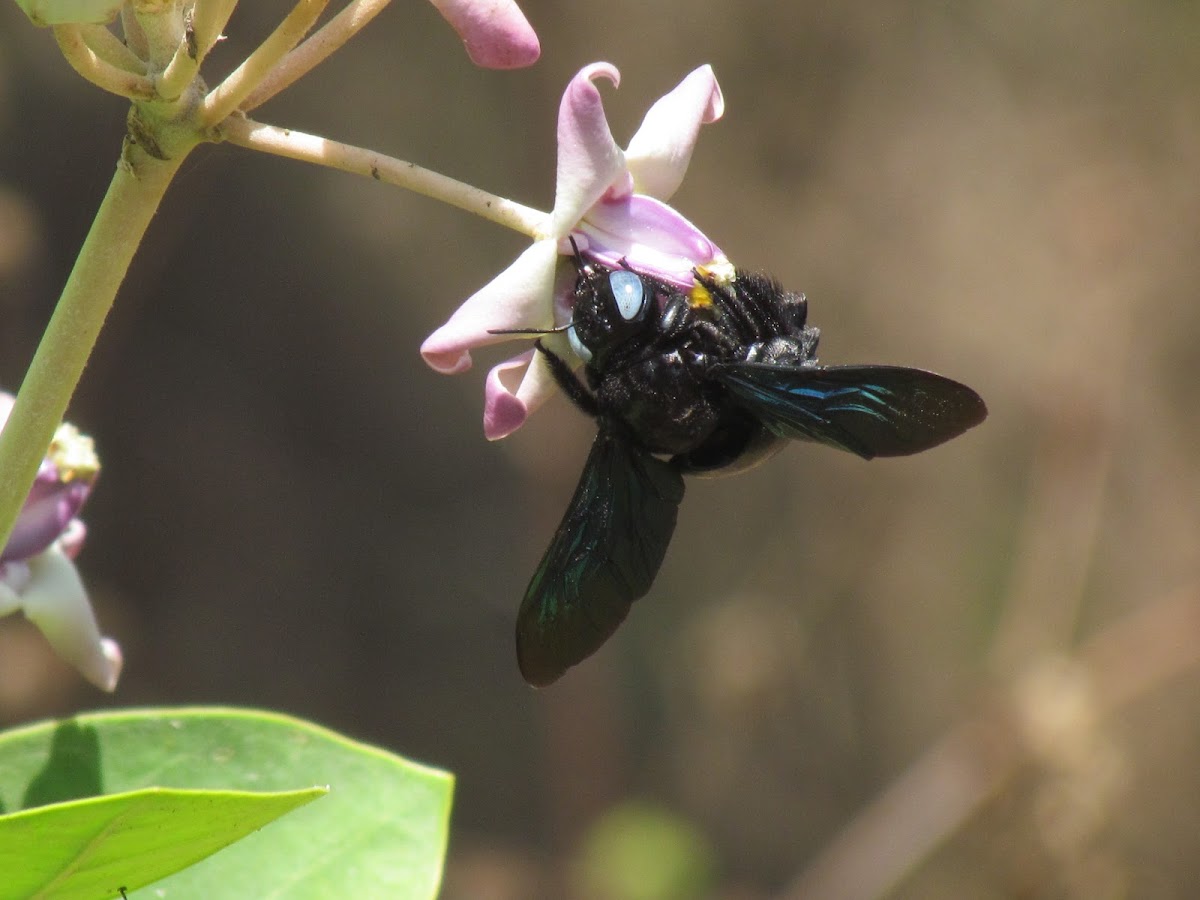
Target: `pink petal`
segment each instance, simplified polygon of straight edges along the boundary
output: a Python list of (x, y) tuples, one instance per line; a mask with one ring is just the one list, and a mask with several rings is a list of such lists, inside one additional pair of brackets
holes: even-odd
[(0, 551), (0, 560), (25, 559), (40, 553), (59, 537), (79, 512), (91, 491), (91, 480), (77, 479), (67, 482), (59, 480), (57, 467), (45, 461), (18, 516), (7, 544)]
[(470, 349), (513, 339), (511, 335), (490, 334), (491, 329), (549, 328), (554, 326), (551, 300), (558, 254), (556, 240), (542, 240), (531, 245), (505, 270), (472, 296), (438, 329), (423, 344), (420, 350), (428, 365), (445, 374), (456, 374), (471, 367)]
[(109, 693), (115, 689), (123, 663), (120, 647), (112, 640), (101, 636), (84, 587), (72, 562), (55, 547), (28, 561), (32, 578), (20, 597), (26, 617), (38, 627), (61, 657), (72, 664), (91, 682)]
[(678, 188), (689, 164), (700, 126), (720, 118), (724, 110), (723, 96), (711, 67), (706, 65), (693, 71), (672, 91), (658, 100), (650, 109), (626, 150), (627, 163), (634, 180), (636, 191), (664, 200), (668, 199)]
[(604, 111), (600, 94), (593, 82), (598, 78), (604, 78), (619, 86), (619, 71), (608, 63), (595, 63), (584, 68), (569, 83), (561, 101), (558, 122), (558, 154), (555, 204), (550, 231), (555, 237), (565, 237), (569, 230), (625, 171), (624, 155), (613, 139)]
[(510, 372), (527, 368), (536, 350), (531, 350), (496, 366), (488, 373), (485, 388), (484, 427), (485, 437), (489, 440), (496, 440), (504, 438), (519, 428), (528, 416), (528, 410), (524, 402), (516, 396), (516, 391), (508, 387), (502, 380), (502, 376)]
[(624, 258), (634, 269), (669, 280), (687, 289), (693, 285), (692, 268), (724, 260), (724, 254), (704, 233), (670, 206), (651, 197), (636, 194), (619, 200), (604, 200), (592, 208), (577, 228), (587, 237), (587, 256), (609, 266), (617, 265)]
[[(519, 428), (529, 416), (560, 390), (543, 354), (534, 349), (494, 367), (487, 379), (484, 421), (485, 436), (490, 440), (497, 440), (507, 436)], [(568, 340), (560, 333), (544, 336), (541, 343), (573, 367), (579, 365), (580, 361), (571, 349)], [(515, 391), (504, 379), (522, 368), (525, 372)]]
[(430, 0), (435, 7), (460, 36), (472, 61), (483, 68), (510, 69), (532, 65), (540, 57), (540, 47), (537, 36), (517, 5), (513, 0)]

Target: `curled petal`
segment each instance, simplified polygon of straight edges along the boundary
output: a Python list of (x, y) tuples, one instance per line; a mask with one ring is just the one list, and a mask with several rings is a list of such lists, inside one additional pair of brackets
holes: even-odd
[(626, 158), (637, 192), (666, 200), (678, 189), (689, 164), (700, 126), (720, 118), (724, 110), (723, 97), (711, 66), (705, 65), (693, 71), (672, 91), (658, 100), (650, 109), (626, 150)]
[(560, 238), (565, 237), (568, 231), (625, 171), (624, 154), (613, 138), (605, 114), (600, 94), (593, 81), (598, 78), (609, 79), (615, 86), (619, 84), (619, 71), (608, 63), (595, 63), (584, 68), (569, 83), (560, 105), (558, 125), (558, 153), (555, 203), (551, 224), (552, 236)]
[(470, 349), (512, 339), (511, 335), (490, 334), (491, 330), (553, 327), (555, 323), (548, 320), (553, 310), (547, 300), (552, 293), (557, 257), (557, 243), (553, 240), (542, 240), (531, 245), (505, 270), (471, 297), (438, 329), (422, 344), (421, 352), (428, 365), (440, 373), (457, 374), (471, 367)]
[(85, 590), (73, 563), (56, 546), (28, 561), (31, 577), (20, 597), (26, 617), (39, 628), (58, 654), (73, 665), (91, 682), (109, 693), (115, 689), (123, 663), (121, 651), (115, 642), (101, 636)]
[(516, 394), (516, 390), (509, 388), (504, 382), (501, 376), (514, 371), (527, 369), (536, 351), (530, 350), (496, 366), (488, 373), (485, 388), (484, 429), (485, 437), (489, 440), (497, 440), (505, 437), (517, 430), (524, 422), (528, 416), (529, 411), (526, 405)]
[(91, 490), (91, 481), (81, 479), (64, 482), (59, 479), (57, 467), (47, 460), (42, 466), (15, 524), (8, 542), (0, 553), (0, 561), (25, 559), (40, 553), (59, 537), (79, 512)]
[(613, 267), (623, 258), (636, 270), (668, 280), (686, 289), (693, 285), (692, 270), (698, 266), (707, 266), (725, 260), (724, 254), (703, 232), (671, 207), (651, 197), (636, 194), (620, 200), (599, 202), (578, 227), (587, 238), (587, 256)]
[[(522, 425), (527, 417), (558, 391), (558, 385), (542, 353), (532, 349), (495, 367), (489, 374), (486, 391), (484, 426), (486, 439), (497, 440), (506, 437)], [(569, 346), (568, 340), (560, 333), (543, 336), (542, 343), (573, 367), (581, 363)], [(515, 390), (505, 383), (504, 376), (510, 376), (522, 368), (524, 374)]]
[(519, 68), (531, 65), (540, 57), (540, 45), (536, 34), (514, 0), (430, 0), (435, 7), (460, 36), (472, 61), (482, 67), (501, 69)]

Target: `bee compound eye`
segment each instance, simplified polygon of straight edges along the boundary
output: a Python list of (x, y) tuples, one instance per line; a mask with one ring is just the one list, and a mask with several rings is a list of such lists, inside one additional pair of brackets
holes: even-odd
[(645, 310), (648, 300), (642, 279), (633, 272), (625, 270), (618, 270), (609, 274), (609, 284), (619, 315), (626, 321), (632, 321), (641, 317)]
[(568, 342), (571, 348), (575, 353), (585, 364), (591, 361), (593, 355), (590, 349), (581, 340), (574, 325), (567, 329)]

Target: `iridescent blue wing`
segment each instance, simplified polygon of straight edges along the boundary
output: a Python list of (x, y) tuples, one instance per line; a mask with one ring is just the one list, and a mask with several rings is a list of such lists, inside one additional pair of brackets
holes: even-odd
[(870, 365), (821, 367), (789, 366), (734, 361), (714, 367), (713, 374), (730, 392), (738, 404), (759, 419), (768, 430), (780, 437), (824, 443), (870, 459), (876, 456), (902, 456), (921, 452), (953, 438), (983, 421), (988, 411), (982, 399), (969, 387), (934, 373), (912, 368)]
[(675, 526), (677, 511), (685, 490), (679, 471), (603, 427), (597, 436), (568, 509), (528, 587), (516, 621), (517, 660), (525, 681), (536, 686), (548, 685), (599, 648), (625, 619), (632, 603), (647, 593), (662, 563)]

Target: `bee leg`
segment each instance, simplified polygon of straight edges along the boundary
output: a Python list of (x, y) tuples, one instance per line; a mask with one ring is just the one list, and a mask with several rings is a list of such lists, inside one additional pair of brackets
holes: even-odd
[(576, 407), (589, 416), (596, 418), (600, 416), (600, 409), (595, 397), (591, 394), (566, 361), (544, 345), (540, 339), (535, 342), (535, 348), (546, 360), (555, 381)]
[(744, 360), (748, 362), (787, 366), (798, 366), (816, 364), (816, 348), (819, 337), (819, 330), (813, 327), (803, 327), (797, 334), (776, 337), (749, 345), (744, 354)]
[(694, 324), (691, 306), (686, 296), (677, 292), (670, 294), (659, 320), (659, 332), (657, 343), (670, 343)]
[(761, 340), (768, 336), (769, 324), (764, 322), (760, 311), (756, 311), (737, 290), (736, 285), (743, 279), (740, 275), (731, 287), (697, 271), (693, 275), (708, 292), (714, 304), (727, 321), (727, 327), (734, 331), (739, 342), (745, 344)]
[(712, 344), (733, 356), (737, 356), (741, 347), (745, 346), (741, 338), (722, 328), (718, 323), (708, 320), (699, 320), (694, 323), (693, 329), (696, 333), (702, 336)]

